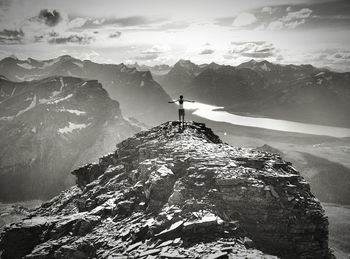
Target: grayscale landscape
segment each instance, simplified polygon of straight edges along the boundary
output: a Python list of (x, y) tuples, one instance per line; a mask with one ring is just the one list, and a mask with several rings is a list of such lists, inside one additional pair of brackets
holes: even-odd
[(350, 258), (350, 2), (343, 0), (268, 0), (238, 1), (220, 0), (162, 1), (158, 0), (144, 1), (105, 0), (101, 1), (4, 0), (0, 4), (0, 258), (213, 258)]

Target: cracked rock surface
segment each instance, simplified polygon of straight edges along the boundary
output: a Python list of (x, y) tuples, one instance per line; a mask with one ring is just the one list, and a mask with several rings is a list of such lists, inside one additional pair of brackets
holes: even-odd
[(117, 145), (116, 151), (100, 158), (99, 163), (86, 165), (72, 172), (77, 178), (77, 185), (63, 192), (31, 213), (28, 218), (8, 226), (1, 235), (0, 248), (3, 258), (195, 258), (332, 258), (328, 246), (328, 221), (320, 204), (311, 193), (309, 185), (289, 163), (282, 160), (279, 155), (249, 149), (237, 148), (223, 143), (211, 130), (201, 123), (189, 122), (182, 128), (177, 122), (168, 122), (149, 130), (141, 132)]

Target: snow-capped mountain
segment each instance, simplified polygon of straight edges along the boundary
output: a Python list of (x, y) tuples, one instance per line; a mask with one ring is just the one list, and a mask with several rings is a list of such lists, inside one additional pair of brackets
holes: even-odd
[(95, 161), (100, 156), (113, 150), (115, 143), (121, 141), (141, 129), (123, 118), (118, 102), (111, 99), (106, 91), (97, 80), (87, 80), (71, 77), (50, 77), (45, 79), (26, 82), (13, 82), (4, 78), (0, 78), (0, 197), (5, 200), (10, 200), (40, 198), (47, 198), (58, 193), (73, 182), (69, 172), (73, 169), (86, 163)]
[(120, 102), (121, 108), (123, 112), (126, 116), (133, 117), (142, 122), (150, 125), (159, 123), (167, 120), (174, 115), (173, 107), (166, 103), (171, 99), (162, 88), (153, 78), (149, 71), (139, 71), (135, 68), (128, 67), (122, 63), (118, 65), (108, 64), (100, 64), (85, 60), (83, 61), (66, 55), (53, 59), (40, 61), (32, 59), (20, 60), (10, 57), (3, 59), (0, 63), (0, 74), (13, 81), (17, 81), (41, 79), (51, 76), (73, 76), (81, 78), (94, 79), (98, 80), (108, 92), (112, 98)]

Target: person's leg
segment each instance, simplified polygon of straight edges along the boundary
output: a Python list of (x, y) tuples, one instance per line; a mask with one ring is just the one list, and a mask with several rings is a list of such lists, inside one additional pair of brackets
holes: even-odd
[(184, 110), (183, 109), (179, 109), (179, 119), (180, 125), (182, 123), (183, 125), (184, 117)]
[(185, 120), (185, 110), (183, 109), (182, 119), (183, 123), (184, 126)]

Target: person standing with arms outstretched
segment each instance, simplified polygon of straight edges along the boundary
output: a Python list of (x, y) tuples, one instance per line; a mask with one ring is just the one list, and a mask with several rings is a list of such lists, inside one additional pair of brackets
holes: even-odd
[(185, 118), (184, 120), (185, 115), (185, 110), (183, 104), (185, 102), (196, 102), (191, 100), (186, 100), (183, 98), (183, 94), (182, 96), (181, 94), (178, 100), (174, 100), (167, 103), (174, 103), (178, 102), (179, 104), (178, 114), (179, 116), (179, 121), (181, 124), (181, 120), (184, 125)]

